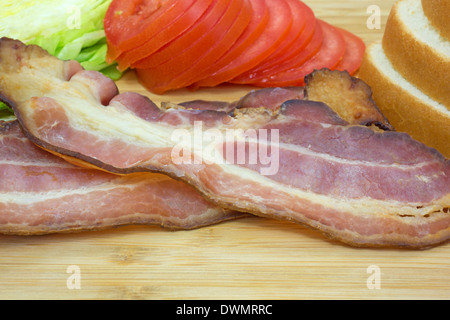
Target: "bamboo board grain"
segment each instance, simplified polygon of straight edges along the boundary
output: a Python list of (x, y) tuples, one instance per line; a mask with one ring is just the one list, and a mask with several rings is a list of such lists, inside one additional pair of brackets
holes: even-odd
[[(130, 226), (103, 231), (74, 234), (60, 234), (34, 237), (0, 236), (0, 299), (450, 299), (450, 244), (423, 251), (368, 249), (356, 249), (325, 239), (315, 232), (291, 223), (252, 217), (190, 231), (168, 231), (155, 226)], [(306, 0), (320, 18), (358, 34), (368, 43), (381, 39), (386, 18), (393, 1), (385, 0), (350, 0), (346, 1)], [(137, 82), (133, 73), (127, 73), (118, 83), (121, 91), (136, 91), (147, 95), (156, 102), (201, 99), (234, 101), (252, 88), (241, 86), (227, 86), (194, 92), (180, 90), (161, 96), (148, 93)], [(381, 10), (381, 29), (369, 30), (366, 25), (368, 5), (377, 5)], [(72, 287), (70, 266), (78, 267), (80, 278), (80, 288)], [(373, 286), (371, 269), (379, 271), (379, 286)]]

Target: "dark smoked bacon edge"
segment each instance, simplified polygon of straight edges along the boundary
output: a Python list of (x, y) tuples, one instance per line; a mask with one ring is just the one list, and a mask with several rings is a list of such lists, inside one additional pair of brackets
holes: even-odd
[(316, 101), (321, 101), (325, 103), (339, 114), (344, 119), (351, 123), (369, 126), (373, 125), (385, 131), (391, 131), (395, 130), (388, 120), (382, 113), (372, 98), (372, 90), (366, 83), (359, 79), (351, 76), (347, 71), (341, 71), (325, 69), (316, 70), (309, 74), (305, 78), (305, 89), (304, 91), (305, 99)]
[[(269, 186), (263, 186), (263, 194), (273, 196), (267, 199), (263, 206), (249, 199), (244, 203), (236, 203), (235, 197), (227, 198), (227, 185), (232, 188), (247, 182), (245, 177), (234, 176), (231, 182), (225, 175), (221, 177), (222, 169), (217, 165), (211, 166), (201, 179), (189, 172), (189, 168), (177, 168), (165, 169), (147, 164), (131, 167), (118, 168), (77, 153), (43, 142), (37, 138), (33, 138), (34, 142), (58, 154), (63, 153), (109, 171), (123, 174), (141, 171), (161, 172), (175, 178), (179, 178), (195, 187), (206, 197), (222, 206), (244, 211), (265, 217), (272, 217), (297, 222), (320, 231), (329, 237), (354, 246), (380, 247), (425, 248), (449, 241), (450, 235), (450, 216), (448, 206), (449, 195), (446, 184), (443, 190), (433, 189), (439, 202), (440, 210), (431, 212), (424, 216), (417, 215), (409, 216), (395, 214), (388, 210), (396, 210), (389, 207), (392, 203), (388, 201), (373, 202), (370, 198), (366, 202), (373, 208), (377, 205), (386, 205), (387, 214), (375, 215), (361, 215), (353, 210), (334, 210), (332, 203), (312, 201), (302, 199), (278, 189), (273, 191)], [(395, 137), (405, 142), (410, 151), (419, 152), (419, 156), (430, 161), (431, 168), (437, 165), (439, 171), (434, 173), (443, 174), (448, 181), (448, 171), (449, 162), (442, 157), (437, 151), (413, 141), (406, 134), (393, 134), (380, 136), (386, 142), (393, 141), (388, 137)], [(351, 223), (340, 228), (336, 228), (332, 225), (323, 224), (323, 220), (338, 218), (342, 221)], [(224, 190), (214, 191), (214, 182), (219, 178), (226, 178), (222, 180)], [(18, 104), (7, 101), (15, 111), (18, 117), (22, 121)], [(281, 199), (286, 206), (276, 208), (273, 202)], [(357, 131), (366, 132), (370, 129), (361, 127)], [(309, 101), (310, 106), (314, 106), (314, 101)], [(411, 206), (410, 202), (400, 204)], [(369, 227), (369, 233), (363, 233)], [(301, 102), (302, 107), (308, 105)], [(22, 55), (17, 57), (22, 60)], [(361, 210), (366, 206), (362, 205)]]

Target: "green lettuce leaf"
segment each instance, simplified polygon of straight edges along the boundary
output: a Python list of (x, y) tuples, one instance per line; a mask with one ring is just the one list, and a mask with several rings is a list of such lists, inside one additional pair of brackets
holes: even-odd
[[(7, 37), (20, 40), (26, 43), (39, 45), (53, 55), (63, 60), (78, 60), (86, 70), (97, 70), (116, 81), (124, 74), (116, 69), (116, 64), (109, 64), (105, 62), (107, 47), (105, 34), (103, 28), (103, 19), (112, 0), (18, 0), (0, 0), (0, 37)], [(13, 112), (5, 105), (0, 103), (0, 120), (3, 115)]]
[(0, 121), (3, 120), (9, 120), (14, 119), (14, 114), (12, 110), (5, 104), (1, 102), (0, 103)]

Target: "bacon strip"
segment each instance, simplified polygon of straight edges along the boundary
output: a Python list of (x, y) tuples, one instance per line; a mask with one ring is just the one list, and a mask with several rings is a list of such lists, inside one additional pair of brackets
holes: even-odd
[[(230, 113), (186, 109), (182, 106), (170, 105), (160, 108), (149, 102), (145, 105), (142, 99), (137, 103), (131, 98), (117, 94), (111, 82), (104, 78), (95, 80), (82, 69), (70, 77), (64, 72), (66, 63), (45, 54), (36, 47), (27, 47), (10, 40), (1, 40), (0, 45), (0, 94), (3, 100), (11, 106), (30, 139), (35, 143), (53, 152), (115, 173), (126, 174), (137, 172), (160, 172), (184, 181), (195, 187), (207, 198), (225, 207), (262, 216), (294, 221), (318, 230), (330, 237), (355, 246), (374, 246), (424, 248), (446, 242), (450, 237), (450, 163), (440, 153), (414, 140), (405, 133), (373, 130), (364, 126), (350, 124), (323, 103), (303, 100), (290, 100), (275, 108), (237, 108)], [(245, 150), (246, 161), (239, 162), (239, 150)], [(145, 116), (135, 110), (146, 109)], [(228, 136), (226, 131), (232, 129), (234, 135)], [(254, 157), (259, 156), (256, 162), (248, 160)], [(200, 140), (194, 137), (200, 133)], [(266, 154), (259, 152), (266, 148)]]
[(35, 146), (23, 134), (17, 121), (0, 123), (0, 234), (30, 235), (103, 229), (115, 226), (135, 224), (157, 224), (170, 229), (191, 229), (240, 217), (245, 214), (222, 209), (208, 202), (193, 188), (184, 183), (159, 174), (146, 173), (124, 176), (120, 176), (97, 170), (75, 166)]

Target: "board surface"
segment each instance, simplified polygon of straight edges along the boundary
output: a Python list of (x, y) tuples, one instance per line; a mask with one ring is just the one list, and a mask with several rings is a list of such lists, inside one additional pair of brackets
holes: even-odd
[[(254, 217), (250, 217), (195, 230), (185, 231), (168, 231), (156, 226), (130, 226), (101, 231), (72, 234), (60, 234), (32, 237), (0, 236), (0, 299), (450, 299), (450, 243), (432, 249), (420, 251), (352, 248), (324, 238), (318, 233), (291, 223)], [(319, 18), (353, 32), (363, 38), (366, 44), (381, 39), (386, 18), (394, 1), (386, 0), (305, 0)], [(234, 101), (253, 88), (242, 86), (222, 86), (212, 89), (196, 91), (180, 90), (160, 96), (150, 94), (142, 88), (131, 71), (117, 83), (121, 91), (135, 91), (147, 95), (156, 102), (167, 101), (177, 102), (198, 99)], [(381, 29), (368, 29), (367, 21), (372, 13), (369, 6), (377, 6), (381, 13)]]

